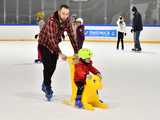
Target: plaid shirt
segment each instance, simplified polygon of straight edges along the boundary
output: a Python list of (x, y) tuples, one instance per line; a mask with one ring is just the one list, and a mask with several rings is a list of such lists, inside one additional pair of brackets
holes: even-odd
[(60, 23), (58, 15), (58, 11), (57, 11), (49, 17), (46, 23), (40, 32), (39, 37), (38, 43), (43, 46), (44, 46), (49, 49), (49, 51), (53, 54), (58, 55), (61, 51), (58, 45), (61, 41), (61, 36), (63, 35), (64, 31), (67, 31), (69, 37), (75, 53), (79, 52), (78, 51), (78, 46), (75, 39), (74, 40), (74, 35), (71, 22), (69, 18), (64, 22), (62, 23)]

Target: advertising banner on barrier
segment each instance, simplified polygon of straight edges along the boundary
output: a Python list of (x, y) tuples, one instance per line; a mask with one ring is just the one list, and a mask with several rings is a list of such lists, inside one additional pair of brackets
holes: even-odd
[(116, 29), (110, 30), (91, 30), (87, 29), (89, 30), (85, 30), (85, 36), (88, 37), (116, 37), (117, 35), (117, 30)]
[(99, 25), (95, 26), (87, 25), (85, 27), (85, 36), (86, 40), (97, 40), (95, 41), (99, 40), (97, 41), (102, 40), (115, 40), (117, 36), (117, 30), (116, 26), (103, 26), (105, 25), (101, 26), (97, 26)]
[[(34, 35), (38, 33), (39, 33), (39, 27), (34, 25), (0, 25), (0, 40), (24, 40), (26, 41), (35, 40)], [(105, 25), (85, 25), (85, 40), (87, 41), (104, 42), (116, 41), (117, 39), (117, 26)], [(144, 42), (160, 43), (160, 28), (158, 25), (157, 27), (153, 26), (144, 26), (144, 28), (142, 32), (141, 33), (140, 40)], [(132, 42), (133, 40), (133, 33), (130, 32), (131, 28), (131, 26), (127, 26), (126, 31), (127, 35), (125, 36), (124, 37), (124, 41), (128, 41)], [(65, 40), (69, 40), (68, 36), (66, 34)]]

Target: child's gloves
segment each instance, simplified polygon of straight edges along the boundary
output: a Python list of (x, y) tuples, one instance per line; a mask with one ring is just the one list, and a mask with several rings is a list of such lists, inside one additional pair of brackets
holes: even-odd
[(133, 27), (131, 30), (131, 33), (135, 32), (134, 31)]
[(95, 74), (100, 77), (101, 80), (102, 78), (102, 77), (100, 73)]
[(88, 74), (87, 74), (86, 78), (89, 79), (93, 78), (92, 77), (92, 75)]

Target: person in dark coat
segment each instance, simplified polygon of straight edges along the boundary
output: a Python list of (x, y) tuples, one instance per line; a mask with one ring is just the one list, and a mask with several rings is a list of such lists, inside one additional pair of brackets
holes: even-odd
[(141, 51), (142, 49), (140, 43), (140, 39), (139, 41), (140, 34), (143, 29), (142, 19), (141, 14), (140, 14), (135, 6), (134, 5), (132, 9), (133, 15), (133, 20), (131, 32), (134, 34), (134, 49), (133, 47), (132, 51)]

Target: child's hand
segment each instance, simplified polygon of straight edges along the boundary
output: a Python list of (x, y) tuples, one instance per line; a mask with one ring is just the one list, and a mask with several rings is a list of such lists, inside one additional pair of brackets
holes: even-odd
[(133, 27), (131, 30), (131, 33), (135, 32), (134, 31)]
[(79, 62), (79, 58), (78, 57), (74, 57), (73, 60), (73, 64), (77, 64)]
[(67, 60), (67, 56), (61, 53), (59, 53), (59, 57), (63, 60), (66, 61)]

